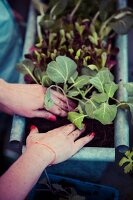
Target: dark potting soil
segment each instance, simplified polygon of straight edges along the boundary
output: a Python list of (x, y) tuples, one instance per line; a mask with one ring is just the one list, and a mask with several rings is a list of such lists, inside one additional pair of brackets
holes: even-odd
[[(84, 135), (89, 134), (92, 132), (96, 132), (94, 133), (96, 134), (94, 138), (91, 142), (86, 145), (86, 147), (114, 147), (114, 126), (113, 124), (109, 125), (103, 125), (99, 122), (95, 120), (87, 119), (87, 120), (83, 122), (86, 124), (86, 129), (82, 136), (86, 136)], [(27, 119), (26, 128), (26, 133), (29, 133), (30, 131), (30, 126), (33, 125), (37, 126), (39, 130), (40, 133), (44, 133), (48, 131), (53, 130), (53, 129), (70, 123), (66, 118), (61, 118), (59, 116), (55, 122), (46, 120), (45, 119), (37, 118)]]

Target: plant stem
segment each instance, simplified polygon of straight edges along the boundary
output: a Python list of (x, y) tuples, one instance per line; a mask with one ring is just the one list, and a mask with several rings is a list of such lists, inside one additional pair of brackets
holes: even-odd
[(93, 24), (94, 25), (100, 13), (100, 11), (97, 11), (95, 15), (92, 20), (91, 24)]
[(107, 25), (112, 19), (114, 16), (113, 14), (112, 16), (107, 19), (102, 25), (100, 30), (99, 33), (100, 37), (102, 34), (102, 33)]
[(74, 15), (78, 9), (82, 1), (83, 0), (79, 0), (77, 4), (76, 2), (76, 5), (72, 12), (71, 13), (69, 17), (69, 20), (72, 21)]
[(66, 94), (67, 90), (67, 84), (65, 82), (63, 86), (63, 90)]
[(27, 69), (26, 65), (23, 64), (23, 65), (27, 71), (28, 73), (32, 78), (35, 82), (35, 83), (39, 84), (39, 83), (30, 70)]
[(68, 109), (69, 111), (70, 109), (69, 105), (66, 94), (62, 88), (60, 86), (56, 85), (52, 85), (47, 89), (50, 89), (54, 87), (60, 89), (65, 97), (66, 97), (66, 101)]
[(84, 100), (86, 100), (85, 96), (79, 88), (77, 88), (77, 89)]
[(90, 93), (90, 91), (94, 86), (92, 84), (92, 86), (88, 88), (89, 89), (85, 91), (84, 98), (86, 96), (89, 91)]
[[(86, 97), (85, 96), (88, 92), (84, 94), (82, 92), (79, 88), (76, 88), (79, 92), (83, 99), (86, 100)], [(73, 83), (74, 84), (70, 86), (67, 90), (67, 92), (76, 85), (75, 84), (75, 83), (73, 79), (72, 78)], [(93, 88), (88, 88), (91, 90)]]
[(37, 18), (37, 32), (39, 40), (39, 42), (40, 44), (43, 40), (43, 38), (41, 30), (40, 21), (42, 17), (42, 15), (39, 15)]
[(42, 5), (40, 3), (39, 8), (41, 16), (44, 16), (44, 11)]
[(85, 105), (85, 103), (80, 99), (75, 97), (71, 97), (67, 96), (72, 99), (80, 102)]
[[(117, 106), (117, 108), (121, 106), (121, 105), (125, 105), (127, 103), (125, 102), (123, 103), (119, 103)], [(128, 109), (128, 106), (127, 107)]]
[[(79, 92), (83, 99), (86, 100), (85, 96), (79, 88), (76, 88)], [(68, 88), (67, 93), (73, 86), (74, 88), (74, 84), (72, 85)]]
[(52, 193), (54, 192), (53, 187), (51, 183), (48, 175), (46, 169), (44, 170), (46, 178), (47, 181), (49, 186)]
[(113, 97), (111, 99), (115, 101), (119, 104), (121, 103), (121, 102)]
[(67, 92), (72, 88), (74, 87), (74, 84), (70, 86), (67, 90)]

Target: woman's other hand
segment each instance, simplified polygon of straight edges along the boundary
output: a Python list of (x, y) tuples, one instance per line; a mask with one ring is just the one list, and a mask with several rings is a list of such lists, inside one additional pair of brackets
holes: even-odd
[[(40, 159), (40, 158), (46, 162), (46, 158), (50, 159), (48, 160), (49, 164), (55, 164), (59, 163), (68, 159), (72, 156), (78, 151), (86, 144), (91, 141), (94, 137), (95, 134), (93, 133), (79, 139), (78, 138), (85, 130), (85, 128), (82, 130), (77, 129), (73, 124), (69, 124), (55, 129), (47, 132), (48, 133), (38, 133), (38, 131), (37, 127), (33, 126), (31, 127), (31, 131), (28, 137), (27, 138), (27, 142), (26, 144), (27, 150), (31, 148), (32, 149), (34, 149), (34, 153), (38, 155), (38, 159)], [(48, 155), (47, 157), (46, 155), (46, 151)]]
[[(70, 100), (65, 97), (65, 96), (58, 92), (53, 90), (49, 90), (51, 91), (51, 97), (54, 103), (54, 105), (48, 110), (45, 109), (44, 104), (44, 97), (46, 93), (47, 88), (42, 87), (41, 85), (33, 84), (13, 84), (7, 83), (1, 79), (0, 84), (0, 92), (1, 90), (0, 99), (0, 108), (1, 110), (6, 112), (9, 114), (17, 114), (23, 116), (32, 118), (33, 117), (38, 117), (48, 119), (52, 121), (56, 121), (56, 115), (63, 117), (67, 116), (67, 114), (68, 110), (72, 110), (75, 106), (75, 104)], [(69, 108), (68, 106), (69, 103)]]

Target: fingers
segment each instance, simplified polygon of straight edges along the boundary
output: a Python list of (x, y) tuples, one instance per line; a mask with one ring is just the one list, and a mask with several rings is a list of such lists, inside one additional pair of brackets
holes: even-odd
[(30, 127), (30, 134), (29, 132), (30, 135), (35, 134), (39, 132), (37, 127), (33, 125)]
[(75, 147), (74, 148), (73, 155), (78, 151), (85, 145), (93, 139), (95, 135), (95, 133), (91, 133), (91, 134), (86, 136), (82, 138), (81, 138), (75, 142)]
[(52, 94), (53, 94), (58, 98), (61, 100), (66, 103), (68, 101), (69, 106), (70, 106), (74, 108), (76, 107), (76, 104), (72, 101), (66, 97), (62, 94), (54, 90), (51, 90)]
[(67, 106), (67, 102), (63, 102), (63, 101), (53, 94), (52, 93), (52, 98), (55, 104), (64, 110), (66, 111), (70, 110), (69, 111), (73, 110), (73, 106), (72, 108), (69, 104)]
[(82, 130), (77, 129), (71, 133), (69, 135), (70, 138), (72, 138), (72, 140), (76, 140), (85, 130), (85, 126)]
[(38, 110), (34, 111), (33, 115), (35, 116), (33, 117), (43, 118), (47, 119), (51, 121), (56, 121), (56, 116), (47, 111), (43, 110)]
[(49, 111), (54, 114), (59, 116), (63, 117), (67, 116), (67, 112), (63, 110), (58, 106), (54, 104), (55, 105), (51, 106), (53, 107), (48, 110)]
[(73, 131), (75, 130), (75, 126), (72, 124), (68, 124), (70, 125), (66, 125), (55, 129), (49, 132), (54, 132), (52, 131), (63, 134), (67, 136), (68, 135)]

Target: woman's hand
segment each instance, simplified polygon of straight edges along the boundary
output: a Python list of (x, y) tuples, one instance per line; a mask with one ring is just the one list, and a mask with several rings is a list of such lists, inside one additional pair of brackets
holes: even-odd
[[(31, 131), (28, 137), (27, 138), (27, 142), (26, 144), (27, 150), (31, 148), (32, 149), (34, 149), (34, 154), (37, 154), (39, 159), (41, 158), (46, 164), (46, 157), (48, 160), (49, 164), (56, 164), (66, 160), (72, 156), (78, 151), (86, 144), (91, 141), (94, 137), (95, 134), (93, 133), (90, 135), (88, 135), (79, 139), (76, 139), (84, 132), (85, 128), (82, 130), (77, 129), (73, 124), (69, 124), (55, 129), (47, 132), (48, 133), (41, 133), (43, 134), (38, 133), (38, 129), (34, 126), (31, 127)], [(48, 156), (45, 155), (48, 154)]]
[(0, 98), (0, 108), (1, 110), (6, 112), (9, 114), (16, 114), (21, 115), (27, 117), (39, 117), (48, 119), (54, 121), (56, 120), (56, 115), (64, 117), (67, 115), (68, 109), (67, 102), (68, 100), (69, 105), (69, 109), (71, 110), (75, 107), (74, 103), (70, 100), (69, 100), (61, 94), (60, 93), (53, 90), (51, 90), (51, 97), (54, 103), (54, 105), (48, 110), (44, 109), (44, 97), (46, 92), (46, 88), (42, 87), (41, 85), (33, 84), (14, 84), (6, 83), (5, 81), (1, 81), (0, 84), (0, 93), (1, 91)]
[(80, 139), (77, 139), (83, 131), (76, 129), (74, 125), (70, 124), (65, 126), (55, 129), (46, 133), (40, 134), (38, 133), (38, 129), (34, 126), (32, 126), (32, 129), (27, 139), (27, 146), (26, 144), (27, 149), (7, 171), (0, 179), (0, 188), (1, 200), (20, 200), (25, 199), (27, 195), (32, 188), (38, 180), (41, 174), (46, 167), (51, 164), (55, 164), (64, 161), (69, 158), (73, 155), (87, 143), (93, 139), (94, 134), (89, 135), (84, 137)]

